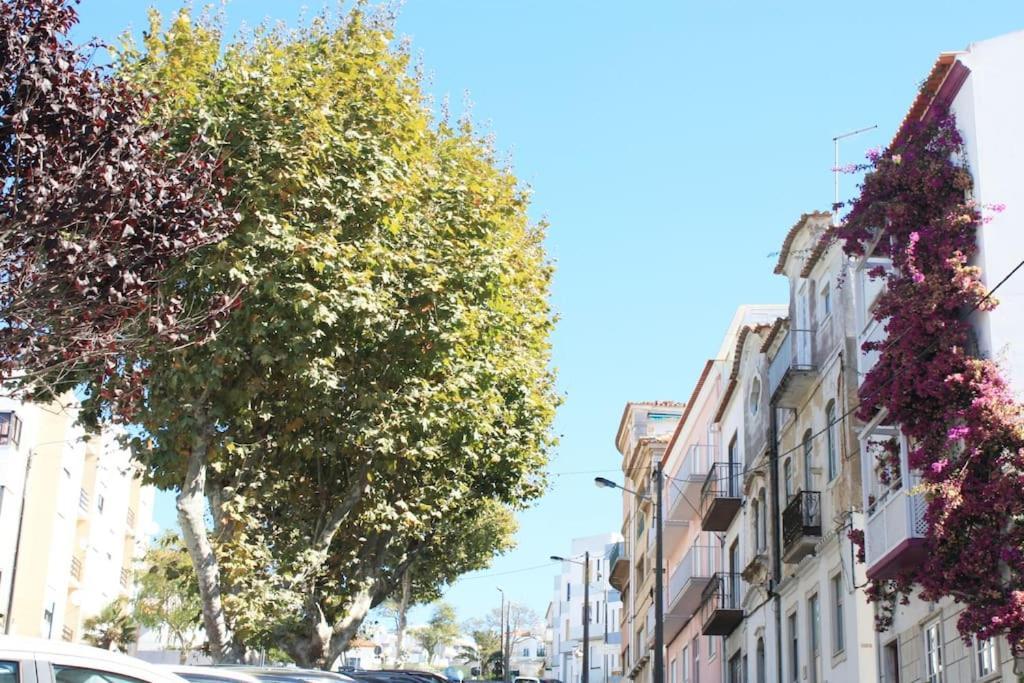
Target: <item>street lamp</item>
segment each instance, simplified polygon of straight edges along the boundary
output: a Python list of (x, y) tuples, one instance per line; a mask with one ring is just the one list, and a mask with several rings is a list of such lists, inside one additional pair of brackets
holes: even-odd
[[(655, 642), (653, 683), (665, 683), (664, 670), (664, 596), (663, 573), (664, 556), (663, 539), (663, 518), (662, 503), (663, 481), (661, 465), (660, 461), (656, 463), (652, 478), (655, 484), (655, 541), (656, 547), (655, 570)], [(600, 488), (616, 488), (633, 495), (643, 500), (650, 500), (650, 496), (639, 493), (603, 477), (595, 477), (594, 482)]]
[(549, 558), (554, 561), (558, 561), (567, 562), (583, 566), (584, 570), (583, 585), (584, 583), (583, 608), (583, 643), (581, 683), (589, 683), (589, 673), (590, 669), (589, 654), (590, 645), (589, 640), (590, 609), (589, 592), (590, 574), (589, 551), (584, 551), (584, 562), (576, 560), (553, 555)]
[(501, 603), (499, 619), (499, 636), (500, 652), (502, 668), (502, 681), (508, 682), (507, 670), (505, 651), (505, 593), (501, 587), (496, 588), (501, 594)]

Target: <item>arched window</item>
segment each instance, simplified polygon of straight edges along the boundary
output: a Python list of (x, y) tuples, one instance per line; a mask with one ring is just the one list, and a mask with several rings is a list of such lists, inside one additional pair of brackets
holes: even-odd
[(759, 638), (757, 642), (756, 653), (756, 683), (766, 683), (766, 669), (765, 648), (763, 638)]
[(756, 555), (760, 551), (761, 547), (759, 531), (761, 525), (762, 509), (759, 499), (755, 499), (752, 503), (753, 526), (754, 551)]
[(836, 434), (838, 425), (836, 423), (835, 400), (829, 402), (826, 408), (826, 436), (828, 467), (828, 480), (831, 481), (836, 477), (839, 471), (839, 464)]
[(766, 492), (764, 488), (760, 488), (758, 495), (758, 499), (759, 507), (762, 512), (760, 516), (759, 523), (756, 529), (757, 542), (759, 550), (763, 551), (767, 549), (767, 525), (768, 509), (766, 503)]
[(812, 432), (809, 428), (804, 434), (803, 439), (803, 455), (804, 485), (803, 490), (808, 491), (814, 490), (812, 469), (813, 463), (813, 445)]
[(751, 383), (748, 399), (749, 410), (751, 415), (756, 415), (758, 411), (759, 407), (761, 391), (761, 383), (759, 377), (755, 376)]

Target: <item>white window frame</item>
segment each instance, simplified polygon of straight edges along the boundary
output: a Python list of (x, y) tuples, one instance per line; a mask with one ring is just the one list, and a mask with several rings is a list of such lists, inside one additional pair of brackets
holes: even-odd
[(681, 680), (682, 683), (690, 683), (690, 653), (688, 645), (684, 645), (681, 652), (681, 665), (682, 663)]
[(841, 655), (845, 650), (844, 607), (844, 591), (841, 572), (837, 572), (830, 577), (832, 633), (832, 656), (836, 657)]
[[(992, 638), (985, 640), (976, 637), (974, 645), (974, 656), (976, 673), (979, 679), (985, 679), (998, 673), (999, 669), (999, 664), (996, 639)], [(985, 666), (987, 662), (987, 669)]]
[[(944, 672), (944, 663), (942, 647), (942, 632), (940, 619), (936, 619), (922, 626), (922, 653), (923, 679), (924, 683), (944, 683), (945, 679)], [(930, 645), (935, 645), (931, 649)]]

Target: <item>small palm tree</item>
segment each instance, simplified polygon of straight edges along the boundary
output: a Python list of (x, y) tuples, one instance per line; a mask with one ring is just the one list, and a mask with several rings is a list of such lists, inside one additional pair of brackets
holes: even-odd
[(135, 641), (137, 636), (137, 627), (128, 608), (128, 601), (124, 598), (118, 598), (103, 608), (97, 615), (86, 620), (83, 625), (85, 631), (84, 638), (87, 642), (97, 647), (109, 650), (127, 651), (129, 645)]

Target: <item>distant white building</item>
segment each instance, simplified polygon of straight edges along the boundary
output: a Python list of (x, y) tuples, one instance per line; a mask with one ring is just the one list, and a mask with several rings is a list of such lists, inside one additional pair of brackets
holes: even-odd
[[(583, 647), (589, 648), (589, 683), (617, 683), (621, 678), (622, 672), (620, 652), (621, 642), (619, 627), (622, 604), (621, 596), (609, 583), (609, 556), (623, 539), (617, 532), (574, 539), (571, 544), (571, 551), (567, 558), (575, 561), (562, 563), (562, 572), (554, 579), (554, 595), (547, 612), (548, 638), (546, 664), (543, 677), (556, 679), (568, 683), (580, 683), (582, 676)], [(589, 598), (589, 642), (583, 640), (584, 574), (583, 559), (587, 551), (590, 555)]]
[(509, 659), (509, 666), (512, 676), (544, 677), (547, 654), (547, 646), (543, 636), (529, 634), (519, 636), (512, 648)]

